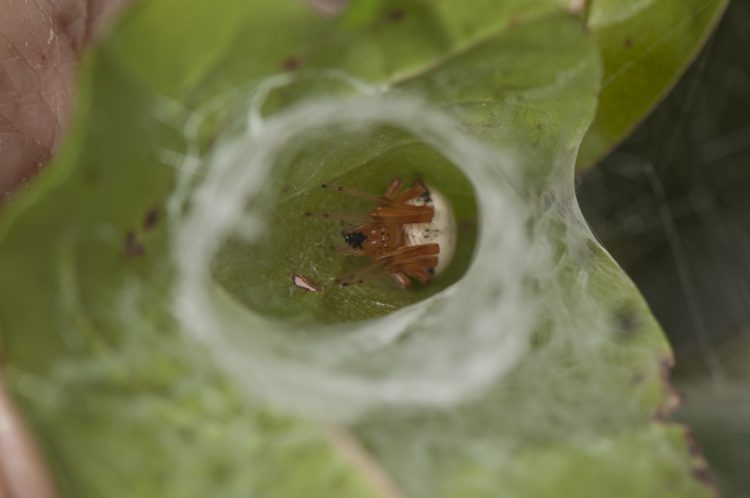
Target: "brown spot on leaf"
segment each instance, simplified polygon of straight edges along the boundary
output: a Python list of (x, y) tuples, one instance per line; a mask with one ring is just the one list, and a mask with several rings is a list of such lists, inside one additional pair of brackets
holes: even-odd
[(302, 64), (302, 60), (298, 57), (294, 56), (290, 56), (282, 62), (282, 69), (286, 71), (295, 71), (301, 68)]
[(703, 456), (693, 433), (689, 428), (684, 428), (684, 436), (687, 443), (689, 451), (690, 451), (691, 455), (702, 458)]
[(707, 466), (703, 465), (697, 467), (692, 470), (692, 475), (698, 480), (704, 484), (709, 486), (713, 486), (713, 479), (709, 470)]
[(660, 376), (665, 389), (665, 398), (661, 405), (656, 410), (653, 416), (655, 420), (663, 420), (674, 412), (682, 404), (683, 398), (682, 394), (670, 383), (670, 370), (674, 365), (674, 361), (672, 357), (664, 357), (660, 362)]
[(618, 336), (624, 338), (631, 337), (636, 331), (640, 323), (637, 313), (631, 306), (626, 306), (617, 310), (613, 315), (614, 322)]
[(693, 467), (691, 471), (692, 476), (708, 488), (713, 496), (719, 498), (719, 492), (714, 481), (704, 456), (696, 440), (692, 431), (688, 427), (683, 427), (683, 433), (690, 453), (693, 458)]
[(405, 10), (400, 8), (394, 8), (386, 11), (386, 19), (393, 22), (397, 22), (402, 20), (406, 14)]
[(144, 217), (143, 222), (143, 229), (148, 230), (154, 227), (158, 221), (159, 217), (159, 212), (157, 208), (153, 208), (148, 211)]
[(628, 48), (631, 48), (633, 45), (633, 40), (631, 37), (627, 37), (624, 41), (624, 46)]
[(125, 237), (124, 246), (124, 253), (127, 258), (134, 258), (142, 256), (145, 252), (144, 246), (142, 244), (138, 239), (136, 235), (133, 231), (128, 231)]

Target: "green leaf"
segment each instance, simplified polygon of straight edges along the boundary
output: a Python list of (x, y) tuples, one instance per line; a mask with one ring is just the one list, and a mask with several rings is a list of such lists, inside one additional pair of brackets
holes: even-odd
[[(572, 182), (575, 154), (594, 114), (602, 72), (594, 40), (558, 2), (480, 2), (460, 8), (454, 3), (362, 2), (335, 19), (319, 18), (301, 2), (222, 3), (221, 7), (161, 0), (137, 6), (88, 61), (76, 125), (55, 165), (0, 219), (0, 316), (6, 379), (39, 436), (65, 496), (203, 496), (490, 497), (506, 491), (512, 496), (603, 496), (616, 481), (622, 496), (710, 496), (710, 490), (690, 474), (697, 464), (679, 427), (653, 421), (671, 398), (663, 374), (670, 350), (637, 290), (591, 236), (578, 212)], [(265, 206), (270, 229), (253, 244), (238, 237), (223, 245), (209, 268), (228, 319), (242, 325), (230, 362), (209, 334), (195, 341), (183, 311), (204, 305), (184, 293), (185, 268), (174, 264), (206, 241), (180, 239), (182, 217), (168, 210), (176, 185), (195, 156), (204, 167), (191, 181), (208, 182), (228, 145), (252, 140), (243, 118), (259, 85), (283, 70), (294, 74), (267, 96), (260, 118), (271, 124), (308, 101), (346, 102), (362, 83), (384, 102), (396, 96), (446, 114), (457, 127), (454, 142), (497, 148), (497, 171), (474, 171), (485, 164), (453, 164), (437, 145), (394, 125), (346, 130), (324, 127), (276, 158), (281, 166), (260, 186), (274, 196), (249, 199)], [(322, 294), (304, 294), (289, 283), (289, 270), (332, 280), (350, 263), (328, 249), (338, 230), (305, 218), (305, 211), (350, 206), (315, 187), (329, 180), (378, 193), (392, 174), (409, 179), (419, 174), (448, 195), (463, 226), (457, 262), (436, 285), (405, 292), (381, 282), (346, 290), (327, 283)], [(283, 368), (326, 368), (334, 353), (319, 346), (342, 344), (368, 326), (380, 341), (394, 332), (393, 318), (417, 311), (426, 310), (397, 341), (337, 368), (344, 373), (335, 379), (299, 376)], [(517, 292), (524, 298), (508, 323), (486, 323), (487, 308), (504, 309)], [(491, 262), (516, 235), (534, 242), (514, 260)], [(366, 390), (340, 394), (337, 387), (363, 379), (389, 387), (370, 399)], [(481, 212), (497, 193), (517, 200), (520, 212)], [(234, 185), (230, 182), (205, 212), (218, 216)], [(530, 261), (539, 262), (511, 289), (509, 273)], [(413, 377), (424, 381), (436, 394), (406, 387)], [(376, 320), (382, 313), (419, 301), (421, 305)], [(505, 187), (469, 182), (480, 173)], [(210, 110), (195, 132), (195, 110)], [(366, 407), (354, 416), (348, 410), (355, 398)], [(509, 348), (483, 349), (486, 339)], [(482, 383), (484, 366), (495, 373)]]
[(604, 61), (604, 74), (596, 117), (582, 144), (577, 163), (577, 170), (585, 169), (600, 159), (631, 132), (672, 87), (704, 44), (728, 4), (728, 0), (592, 0), (588, 15), (588, 24)]

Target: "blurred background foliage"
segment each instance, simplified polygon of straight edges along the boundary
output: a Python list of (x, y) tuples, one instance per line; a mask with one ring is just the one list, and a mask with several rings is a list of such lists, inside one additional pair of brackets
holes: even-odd
[(732, 1), (719, 27), (680, 83), (632, 135), (596, 167), (578, 176), (578, 197), (585, 215), (597, 236), (637, 284), (663, 326), (675, 350), (677, 363), (672, 379), (684, 396), (684, 403), (675, 418), (691, 425), (725, 497), (750, 497), (750, 307), (750, 102), (750, 2)]

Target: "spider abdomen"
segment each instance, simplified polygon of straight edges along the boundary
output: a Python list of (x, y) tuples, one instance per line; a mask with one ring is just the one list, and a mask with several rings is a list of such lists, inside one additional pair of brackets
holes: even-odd
[(418, 197), (407, 202), (408, 204), (416, 206), (428, 206), (433, 208), (434, 212), (432, 221), (423, 223), (406, 223), (402, 227), (405, 246), (414, 246), (435, 243), (440, 246), (440, 252), (438, 256), (438, 263), (434, 270), (436, 275), (445, 270), (449, 264), (455, 252), (457, 227), (456, 219), (449, 201), (443, 194), (432, 187), (427, 186), (428, 191), (426, 195)]

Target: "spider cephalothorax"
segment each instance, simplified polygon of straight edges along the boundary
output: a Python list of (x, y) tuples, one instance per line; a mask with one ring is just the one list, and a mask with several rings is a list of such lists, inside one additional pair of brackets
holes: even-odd
[(369, 257), (372, 263), (367, 267), (338, 281), (344, 286), (359, 284), (389, 275), (402, 287), (410, 285), (412, 279), (424, 284), (429, 283), (433, 276), (444, 269), (453, 252), (455, 243), (455, 220), (447, 200), (435, 191), (431, 192), (421, 180), (415, 180), (411, 187), (401, 190), (401, 180), (393, 179), (382, 196), (375, 196), (346, 187), (323, 184), (323, 188), (374, 201), (374, 206), (362, 217), (338, 216), (322, 213), (320, 217), (357, 222), (353, 226), (341, 232), (347, 246), (335, 248), (338, 252), (349, 255)]
[(342, 235), (346, 243), (353, 249), (362, 249), (362, 245), (365, 240), (367, 240), (367, 236), (361, 231), (353, 230), (355, 231), (342, 231)]

